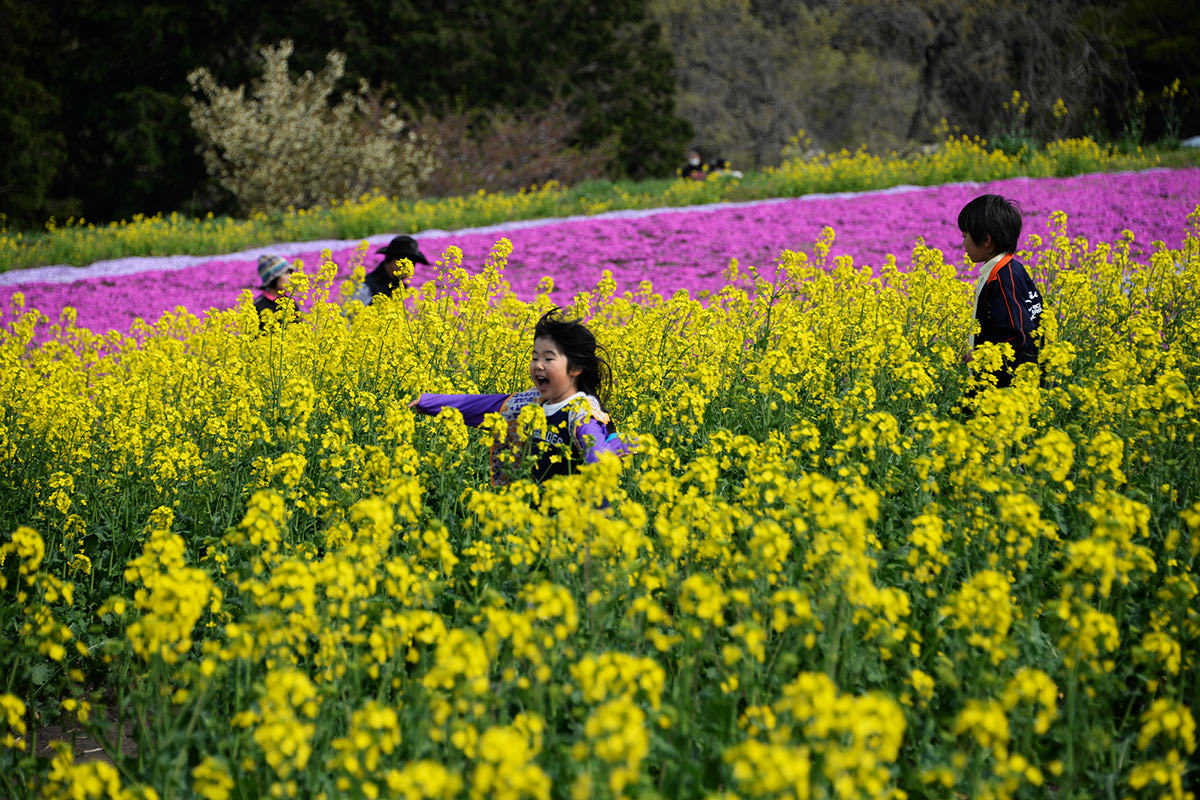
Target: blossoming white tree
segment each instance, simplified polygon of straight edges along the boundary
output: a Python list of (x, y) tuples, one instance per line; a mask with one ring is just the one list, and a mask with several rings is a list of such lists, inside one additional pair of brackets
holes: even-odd
[(187, 99), (192, 124), (202, 140), (201, 152), (210, 175), (235, 196), (246, 211), (268, 211), (290, 207), (304, 208), (327, 201), (350, 199), (375, 190), (402, 198), (415, 197), (419, 183), (436, 167), (431, 151), (363, 81), (356, 92), (345, 92), (336, 104), (329, 100), (345, 71), (345, 55), (331, 50), (325, 68), (315, 76), (310, 70), (293, 82), (287, 66), (294, 44), (285, 38), (278, 46), (263, 47), (264, 72), (248, 93), (243, 85), (233, 89), (218, 85), (207, 68), (197, 68), (188, 75), (189, 84), (204, 97)]

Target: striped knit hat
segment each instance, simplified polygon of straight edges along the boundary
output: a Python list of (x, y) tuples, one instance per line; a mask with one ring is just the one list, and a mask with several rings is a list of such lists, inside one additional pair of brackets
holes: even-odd
[(294, 265), (282, 257), (271, 255), (261, 255), (257, 263), (257, 269), (262, 289), (269, 289), (278, 277), (288, 272), (294, 271)]

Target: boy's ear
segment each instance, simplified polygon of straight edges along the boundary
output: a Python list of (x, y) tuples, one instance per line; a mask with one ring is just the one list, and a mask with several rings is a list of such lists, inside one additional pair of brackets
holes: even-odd
[(570, 377), (575, 378), (582, 374), (582, 369), (577, 367), (568, 368), (567, 373)]

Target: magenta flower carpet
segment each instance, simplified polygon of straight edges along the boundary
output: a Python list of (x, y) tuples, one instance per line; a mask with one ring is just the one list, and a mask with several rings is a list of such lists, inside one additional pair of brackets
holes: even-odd
[[(1178, 169), (1064, 178), (1012, 179), (979, 184), (954, 184), (935, 187), (900, 187), (880, 191), (668, 209), (614, 212), (590, 217), (527, 221), (461, 231), (427, 231), (415, 234), (423, 253), (434, 263), (451, 244), (462, 248), (464, 269), (477, 271), (498, 239), (506, 236), (514, 245), (505, 275), (518, 296), (531, 299), (542, 276), (554, 278), (554, 299), (564, 303), (578, 292), (593, 289), (605, 270), (611, 270), (620, 292), (635, 290), (641, 280), (650, 280), (659, 294), (719, 289), (731, 258), (769, 274), (783, 249), (809, 251), (826, 225), (837, 234), (830, 256), (850, 255), (856, 264), (878, 266), (890, 253), (904, 266), (919, 238), (956, 264), (963, 261), (961, 235), (955, 222), (959, 208), (979, 193), (997, 193), (1017, 201), (1024, 213), (1023, 248), (1033, 233), (1045, 237), (1050, 214), (1061, 210), (1068, 215), (1068, 236), (1115, 242), (1127, 228), (1136, 235), (1134, 251), (1149, 252), (1155, 239), (1177, 248), (1184, 236), (1187, 217), (1200, 202), (1200, 169)], [(241, 291), (256, 287), (256, 258), (264, 252), (302, 259), (305, 272), (315, 275), (325, 248), (340, 267), (335, 287), (350, 276), (349, 261), (358, 241), (322, 241), (273, 246), (222, 256), (141, 257), (99, 262), (88, 267), (48, 267), (0, 273), (0, 322), (9, 322), (11, 295), (22, 292), (28, 308), (40, 309), (53, 323), (68, 305), (77, 310), (77, 325), (94, 331), (127, 330), (136, 317), (151, 322), (179, 305), (200, 316), (208, 309), (234, 306)], [(398, 232), (384, 232), (370, 238), (371, 250), (365, 262), (368, 270), (380, 261), (374, 251)], [(437, 267), (417, 265), (416, 281), (433, 278)]]

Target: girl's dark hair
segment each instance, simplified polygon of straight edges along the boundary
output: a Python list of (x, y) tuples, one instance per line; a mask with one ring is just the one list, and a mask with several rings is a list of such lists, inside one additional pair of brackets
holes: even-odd
[(1022, 227), (1021, 211), (1015, 202), (995, 194), (987, 194), (976, 197), (964, 206), (958, 216), (958, 226), (961, 231), (968, 233), (976, 244), (981, 244), (989, 234), (997, 253), (1010, 253), (1015, 252)]
[(611, 389), (612, 381), (611, 369), (606, 358), (607, 354), (594, 335), (581, 321), (561, 318), (558, 308), (553, 308), (542, 316), (535, 325), (534, 338), (547, 338), (554, 342), (567, 360), (569, 368), (582, 370), (576, 380), (579, 390), (597, 397), (603, 405)]

